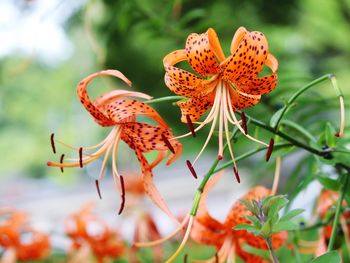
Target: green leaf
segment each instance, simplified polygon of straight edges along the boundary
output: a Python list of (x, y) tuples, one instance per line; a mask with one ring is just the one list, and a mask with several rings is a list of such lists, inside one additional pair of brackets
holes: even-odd
[(274, 113), (275, 114), (271, 117), (270, 122), (270, 126), (275, 129), (276, 129), (276, 128), (280, 121), (283, 116), (285, 109), (286, 111), (286, 106), (283, 107)]
[(276, 233), (285, 230), (285, 231), (289, 231), (296, 230), (298, 227), (298, 225), (290, 221), (280, 221), (280, 222), (274, 225), (272, 229), (272, 233)]
[(271, 231), (272, 231), (270, 223), (270, 220), (267, 220), (262, 227), (260, 231), (260, 235), (264, 238), (268, 238), (270, 237), (272, 233)]
[(261, 230), (257, 228), (253, 225), (247, 224), (240, 224), (236, 226), (232, 229), (237, 230), (244, 230), (254, 234), (255, 235), (259, 235), (260, 231)]
[(334, 191), (338, 191), (340, 189), (341, 185), (341, 184), (338, 180), (332, 179), (328, 177), (324, 174), (320, 174), (322, 175), (317, 176), (318, 181), (325, 187), (323, 188), (329, 189)]
[(325, 134), (325, 142), (330, 148), (334, 148), (335, 147), (337, 142), (336, 137), (335, 135), (336, 131), (332, 124), (328, 122), (327, 122), (324, 134)]
[(293, 210), (292, 210), (286, 213), (280, 218), (280, 222), (289, 220), (304, 212), (306, 210), (302, 209), (295, 209)]
[(253, 216), (246, 215), (245, 217), (253, 223), (257, 228), (261, 228), (262, 224), (261, 223), (257, 217)]
[(272, 203), (267, 215), (270, 216), (270, 215), (273, 216), (277, 214), (282, 208), (286, 206), (289, 201), (284, 196), (280, 195), (279, 194), (278, 198), (272, 200), (271, 203)]
[(270, 255), (268, 251), (269, 250), (260, 249), (256, 248), (245, 243), (242, 247), (244, 251), (248, 252), (248, 253), (256, 255), (261, 257), (268, 261), (270, 261)]
[(339, 252), (333, 251), (329, 251), (331, 252), (326, 253), (321, 256), (316, 258), (309, 263), (341, 263), (341, 259), (338, 253)]
[(254, 209), (255, 210), (253, 205), (250, 201), (241, 199), (239, 199), (239, 203), (240, 202), (245, 205), (250, 212), (254, 213)]

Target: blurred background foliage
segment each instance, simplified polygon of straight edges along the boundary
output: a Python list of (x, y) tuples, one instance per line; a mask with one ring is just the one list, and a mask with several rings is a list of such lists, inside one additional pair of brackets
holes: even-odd
[[(122, 71), (133, 83), (133, 88), (157, 97), (173, 95), (164, 84), (163, 57), (171, 51), (184, 48), (186, 37), (193, 32), (202, 33), (212, 26), (217, 32), (226, 55), (228, 55), (230, 42), (236, 29), (240, 26), (244, 26), (251, 31), (262, 31), (267, 36), (271, 51), (279, 60), (279, 84), (275, 91), (264, 97), (263, 101), (253, 109), (248, 109), (249, 114), (268, 122), (273, 113), (282, 106), (285, 99), (297, 89), (314, 79), (327, 73), (335, 73), (340, 87), (344, 90), (346, 107), (349, 108), (350, 89), (348, 85), (350, 79), (350, 0), (311, 0), (265, 1), (261, 0), (241, 1), (236, 0), (198, 1), (174, 0), (170, 1), (160, 0), (91, 0), (82, 2), (61, 25), (65, 35), (73, 45), (73, 50), (67, 50), (65, 59), (54, 61), (42, 61), (34, 49), (32, 54), (22, 54), (14, 50), (2, 57), (0, 67), (0, 150), (2, 154), (0, 161), (0, 176), (23, 175), (35, 177), (58, 174), (56, 170), (48, 170), (44, 163), (52, 157), (49, 141), (49, 134), (54, 131), (57, 137), (68, 143), (76, 145), (91, 145), (97, 136), (102, 138), (105, 131), (96, 125), (81, 106), (75, 95), (75, 85), (84, 77), (97, 70), (112, 68)], [(311, 90), (300, 98), (289, 117), (301, 125), (317, 135), (328, 119), (336, 126), (339, 126), (338, 100), (328, 81)], [(162, 115), (171, 125), (177, 134), (186, 130), (186, 126), (179, 122), (180, 110), (169, 103), (163, 103), (156, 106)], [(29, 14), (41, 1), (17, 0), (12, 2), (24, 17)], [(47, 10), (47, 17), (67, 12), (72, 5), (70, 1), (57, 1), (56, 8)], [(104, 79), (95, 82), (107, 89), (123, 84), (112, 79)], [(184, 140), (185, 150), (189, 155), (192, 151), (197, 152), (203, 140), (197, 139), (195, 147), (186, 147), (191, 140)], [(95, 95), (101, 94), (103, 88), (89, 90)], [(238, 151), (245, 148), (237, 146)], [(346, 127), (347, 135), (350, 127)], [(243, 145), (247, 142), (238, 142)]]

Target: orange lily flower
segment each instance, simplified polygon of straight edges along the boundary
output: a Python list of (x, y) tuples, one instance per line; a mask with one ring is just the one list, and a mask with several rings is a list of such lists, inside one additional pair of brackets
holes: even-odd
[(70, 216), (65, 222), (65, 228), (66, 234), (73, 240), (72, 250), (77, 252), (75, 253), (70, 262), (91, 262), (88, 260), (91, 253), (97, 258), (98, 262), (103, 263), (106, 258), (116, 258), (121, 257), (124, 253), (125, 248), (123, 243), (118, 234), (110, 229), (104, 221), (92, 214), (93, 205), (89, 202), (78, 212)]
[[(320, 195), (318, 203), (317, 211), (320, 217), (323, 219), (325, 218), (327, 213), (331, 208), (336, 206), (339, 198), (339, 193), (329, 190), (323, 190)], [(316, 249), (316, 256), (319, 256), (327, 252), (328, 243), (330, 239), (332, 233), (333, 227), (331, 223), (328, 225), (324, 226), (320, 234), (320, 238), (318, 243), (318, 247)], [(348, 245), (350, 245), (350, 226), (347, 222), (350, 218), (350, 211), (345, 211), (340, 217), (340, 225), (343, 232), (345, 238)], [(345, 207), (346, 203), (344, 200), (343, 204)]]
[[(278, 63), (274, 56), (269, 52), (267, 40), (262, 32), (250, 32), (241, 26), (236, 32), (232, 40), (230, 49), (231, 55), (226, 58), (221, 47), (219, 40), (215, 31), (211, 27), (203, 34), (192, 33), (188, 36), (185, 49), (177, 50), (165, 56), (163, 63), (166, 71), (165, 82), (169, 89), (178, 95), (188, 98), (177, 103), (182, 113), (181, 121), (189, 124), (191, 132), (176, 138), (182, 138), (195, 133), (207, 124), (212, 123), (208, 137), (202, 149), (192, 164), (196, 162), (206, 147), (218, 122), (219, 126), (219, 141), (218, 158), (221, 159), (223, 154), (223, 134), (225, 133), (231, 157), (234, 162), (234, 158), (229, 139), (229, 123), (234, 125), (247, 137), (254, 141), (267, 146), (267, 144), (252, 137), (248, 134), (244, 114), (241, 121), (236, 120), (235, 112), (254, 105), (260, 101), (261, 95), (271, 92), (277, 84), (277, 73)], [(187, 61), (196, 74), (194, 74), (174, 66), (181, 61)], [(272, 74), (262, 77), (257, 77), (265, 65), (271, 69)], [(202, 122), (195, 122), (202, 116), (210, 109), (209, 113)], [(197, 128), (193, 129), (192, 122), (200, 124)], [(235, 162), (234, 163), (237, 172), (237, 168)]]
[(0, 216), (5, 218), (3, 222), (0, 223), (0, 247), (6, 249), (0, 261), (8, 263), (17, 262), (17, 260), (25, 261), (34, 260), (42, 260), (48, 256), (51, 248), (48, 235), (35, 230), (29, 225), (27, 216), (23, 213), (12, 209), (0, 209)]
[[(68, 167), (80, 167), (94, 161), (104, 155), (103, 163), (99, 175), (100, 180), (103, 176), (109, 155), (112, 155), (112, 168), (114, 180), (117, 187), (121, 192), (122, 200), (122, 204), (119, 213), (123, 210), (125, 197), (124, 181), (122, 176), (118, 173), (116, 161), (119, 142), (123, 140), (130, 148), (134, 150), (141, 166), (142, 174), (142, 178), (145, 190), (155, 204), (171, 217), (174, 218), (155, 186), (152, 179), (152, 169), (162, 161), (170, 150), (171, 154), (166, 164), (169, 165), (177, 159), (182, 151), (182, 146), (177, 140), (173, 140), (173, 135), (171, 129), (156, 111), (144, 102), (127, 98), (134, 97), (146, 99), (150, 99), (151, 97), (143, 93), (124, 90), (114, 90), (103, 95), (97, 98), (92, 102), (89, 97), (86, 88), (90, 81), (98, 76), (107, 75), (116, 77), (124, 81), (126, 84), (131, 85), (131, 82), (120, 72), (116, 70), (106, 70), (92, 74), (81, 81), (77, 87), (77, 94), (82, 104), (98, 124), (104, 127), (113, 126), (113, 128), (107, 137), (101, 142), (94, 146), (76, 148), (58, 141), (60, 143), (79, 152), (79, 158), (65, 158), (61, 155), (61, 162), (48, 162), (48, 166), (54, 166), (63, 168)], [(159, 151), (156, 159), (150, 164), (143, 154), (153, 150)], [(152, 125), (145, 123), (138, 122), (136, 118), (140, 116), (146, 116), (157, 123), (157, 125)], [(54, 153), (56, 152), (53, 134), (52, 133), (51, 140)], [(100, 196), (98, 180), (96, 180), (96, 185)], [(87, 152), (97, 149), (94, 153)], [(63, 164), (64, 160), (69, 162)]]
[[(267, 261), (258, 256), (248, 253), (242, 249), (243, 244), (247, 244), (256, 248), (268, 250), (268, 248), (264, 239), (254, 235), (244, 230), (234, 230), (233, 228), (239, 224), (248, 224), (251, 222), (244, 216), (252, 214), (248, 210), (245, 205), (237, 201), (232, 207), (223, 224), (211, 216), (210, 215), (205, 204), (208, 191), (212, 188), (219, 179), (220, 176), (216, 176), (210, 180), (204, 190), (197, 215), (195, 219), (191, 233), (191, 238), (195, 241), (201, 244), (215, 246), (217, 250), (216, 256), (206, 262), (235, 262), (235, 256), (237, 255), (246, 262), (254, 263), (267, 262)], [(272, 191), (262, 186), (257, 186), (253, 188), (240, 199), (245, 200), (258, 200), (268, 196), (271, 194)], [(287, 232), (283, 231), (273, 235), (272, 240), (272, 244), (274, 249), (281, 247), (287, 239)]]

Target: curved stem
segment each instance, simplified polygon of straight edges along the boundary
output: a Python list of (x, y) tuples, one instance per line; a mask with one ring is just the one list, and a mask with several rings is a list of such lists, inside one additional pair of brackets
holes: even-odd
[(266, 241), (273, 263), (279, 263), (279, 261), (274, 251), (272, 246), (272, 242), (271, 238), (267, 238), (269, 239), (266, 239)]
[(341, 190), (341, 194), (337, 204), (336, 211), (333, 223), (332, 231), (330, 239), (327, 250), (328, 252), (333, 250), (334, 243), (337, 235), (337, 229), (339, 221), (342, 205), (343, 200), (348, 187), (349, 177), (349, 175), (344, 174), (343, 177), (343, 179), (345, 175), (344, 185), (343, 183)]

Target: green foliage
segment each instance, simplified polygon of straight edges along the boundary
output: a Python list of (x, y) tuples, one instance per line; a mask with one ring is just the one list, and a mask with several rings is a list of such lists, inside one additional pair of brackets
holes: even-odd
[(259, 201), (254, 200), (250, 201), (244, 200), (239, 201), (246, 206), (249, 211), (254, 215), (246, 215), (246, 217), (252, 224), (242, 224), (238, 225), (233, 229), (238, 230), (245, 230), (254, 234), (262, 237), (267, 240), (271, 238), (272, 234), (282, 231), (290, 231), (295, 230), (299, 227), (290, 220), (299, 215), (305, 210), (303, 209), (297, 209), (286, 212), (283, 216), (279, 215), (280, 211), (285, 208), (289, 201), (285, 196), (279, 195), (274, 196), (269, 196)]
[(309, 263), (338, 263), (342, 262), (342, 261), (337, 251), (331, 251), (321, 256), (316, 258)]

